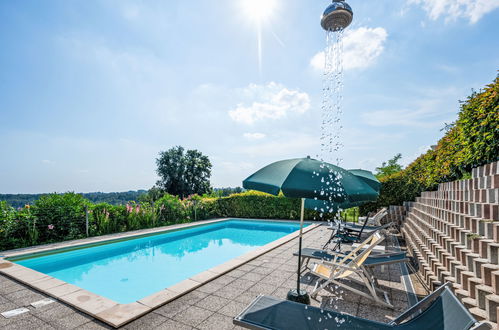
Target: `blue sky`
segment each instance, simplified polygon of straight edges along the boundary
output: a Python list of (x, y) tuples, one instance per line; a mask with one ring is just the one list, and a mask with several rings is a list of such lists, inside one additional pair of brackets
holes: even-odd
[[(275, 6), (262, 23), (262, 60), (259, 64), (256, 23), (244, 5), (246, 0), (149, 1), (113, 0), (100, 1), (36, 0), (0, 1), (0, 138), (2, 142), (0, 165), (0, 193), (120, 191), (149, 188), (156, 182), (155, 159), (160, 151), (178, 145), (199, 150), (210, 157), (213, 164), (212, 184), (216, 187), (241, 185), (241, 181), (258, 168), (276, 160), (317, 154), (319, 150), (322, 73), (321, 51), (325, 48), (325, 33), (320, 29), (319, 16), (330, 1), (275, 0)], [(499, 68), (499, 0), (428, 0), (370, 1), (348, 0), (354, 11), (354, 21), (345, 35), (345, 73), (343, 131), (343, 167), (372, 169), (400, 151), (406, 165), (442, 137), (441, 128), (456, 119), (459, 103), (474, 89), (479, 89), (494, 79)]]

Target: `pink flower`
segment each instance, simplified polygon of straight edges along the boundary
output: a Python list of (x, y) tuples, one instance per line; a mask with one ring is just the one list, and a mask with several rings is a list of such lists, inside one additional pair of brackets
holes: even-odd
[(126, 209), (128, 213), (132, 213), (133, 211), (133, 207), (128, 204), (126, 204)]
[(53, 230), (54, 229), (54, 225), (53, 224), (49, 224), (48, 227), (49, 230)]

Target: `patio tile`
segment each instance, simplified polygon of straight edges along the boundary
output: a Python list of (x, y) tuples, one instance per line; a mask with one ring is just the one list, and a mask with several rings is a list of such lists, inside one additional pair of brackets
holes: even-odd
[(257, 296), (258, 295), (253, 292), (249, 292), (247, 291), (245, 292), (233, 299), (236, 301), (239, 302), (246, 304), (248, 304), (256, 298)]
[(247, 304), (235, 301), (232, 301), (218, 311), (217, 312), (226, 316), (233, 317), (232, 318), (236, 316), (244, 310), (247, 306)]
[(252, 286), (256, 284), (256, 281), (253, 281), (240, 278), (242, 279), (238, 279), (230, 283), (227, 287), (235, 288), (237, 289), (246, 290), (250, 288)]
[(167, 321), (155, 327), (155, 330), (189, 330), (194, 329), (194, 328), (185, 324), (169, 319)]
[(53, 318), (50, 320), (45, 319), (45, 321), (51, 325), (55, 328), (60, 329), (73, 329), (78, 328), (82, 325), (92, 320), (93, 318), (85, 314), (81, 313), (74, 313), (58, 318)]
[(48, 322), (54, 319), (66, 316), (72, 314), (78, 313), (76, 310), (63, 304), (57, 303), (57, 302), (47, 306), (44, 308), (31, 310), (30, 313)]
[(58, 329), (53, 326), (35, 317), (26, 317), (22, 318), (16, 319), (11, 319), (12, 321), (2, 326), (2, 330), (33, 330)]
[(218, 314), (214, 314), (211, 316), (202, 323), (199, 326), (200, 329), (213, 330), (225, 330), (232, 329), (232, 327), (233, 329), (232, 318), (224, 315)]
[(26, 286), (13, 281), (10, 281), (9, 285), (6, 285), (0, 288), (0, 294), (4, 294), (3, 295), (26, 289), (28, 287)]
[(46, 296), (40, 294), (29, 289), (25, 289), (23, 290), (15, 291), (15, 292), (5, 295), (5, 298), (14, 303), (21, 306), (26, 306), (33, 302), (46, 298)]
[[(9, 302), (4, 303), (0, 303), (0, 313), (15, 309), (19, 307), (19, 305), (9, 301)], [(1, 319), (2, 319), (1, 315), (0, 318)]]
[(263, 283), (256, 283), (256, 284), (249, 288), (247, 291), (256, 293), (257, 294), (264, 294), (268, 295), (272, 293), (275, 289), (275, 286), (271, 284)]
[(243, 265), (237, 268), (239, 270), (246, 272), (248, 272), (254, 269), (255, 267), (255, 266), (248, 264), (244, 264), (246, 265)]
[(175, 300), (175, 302), (183, 304), (194, 305), (201, 300), (208, 296), (208, 293), (203, 292), (199, 290), (195, 290)]
[(175, 300), (161, 307), (154, 310), (154, 312), (164, 316), (168, 318), (172, 318), (176, 315), (191, 307), (191, 305), (188, 305), (184, 303), (179, 300)]
[(219, 277), (211, 282), (211, 283), (216, 284), (223, 285), (227, 285), (231, 283), (232, 282), (238, 278), (231, 276), (230, 276), (226, 274)]
[(239, 269), (234, 269), (236, 270), (233, 270), (226, 274), (228, 275), (235, 278), (239, 278), (247, 273), (246, 271), (243, 271)]
[(219, 290), (214, 292), (213, 295), (224, 298), (229, 299), (233, 299), (241, 294), (246, 290), (242, 289), (238, 289), (233, 287), (224, 287)]
[(91, 321), (79, 326), (78, 329), (79, 330), (96, 330), (111, 329), (115, 329), (103, 323), (96, 320), (92, 320), (94, 321)]
[(140, 318), (128, 324), (123, 327), (124, 329), (135, 330), (150, 329), (154, 329), (161, 324), (167, 321), (169, 319), (159, 314), (153, 312), (147, 314)]
[(196, 289), (198, 290), (205, 293), (210, 294), (224, 287), (224, 285), (220, 284), (215, 284), (210, 282), (201, 286), (198, 288)]
[(196, 306), (215, 312), (222, 308), (223, 307), (231, 301), (228, 299), (210, 295), (205, 298), (197, 303)]
[(206, 309), (195, 306), (189, 306), (187, 309), (178, 314), (173, 317), (173, 320), (195, 327), (201, 323), (214, 313), (214, 312)]

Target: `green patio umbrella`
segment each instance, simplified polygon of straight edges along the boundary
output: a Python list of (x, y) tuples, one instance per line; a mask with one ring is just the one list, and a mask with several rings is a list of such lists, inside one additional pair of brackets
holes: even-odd
[(334, 165), (307, 157), (280, 161), (271, 164), (256, 172), (243, 181), (243, 188), (266, 192), (277, 196), (281, 190), (285, 197), (301, 198), (301, 211), (300, 224), (297, 287), (296, 292), (290, 291), (288, 299), (304, 303), (309, 303), (310, 299), (305, 291), (300, 291), (301, 249), (305, 202), (306, 199), (312, 199), (325, 200), (332, 203), (359, 202), (377, 198), (378, 192), (365, 182), (346, 170)]
[[(305, 202), (305, 208), (307, 209), (314, 210), (320, 212), (325, 212), (336, 213), (340, 209), (346, 209), (354, 207), (360, 206), (368, 202), (373, 201), (377, 198), (377, 194), (376, 197), (371, 196), (371, 198), (364, 201), (359, 201), (353, 202), (348, 200), (348, 195), (347, 197), (347, 201), (339, 203), (336, 203), (318, 199), (307, 199)], [(359, 179), (363, 181), (367, 184), (377, 192), (379, 193), (380, 187), (381, 189), (381, 184), (377, 178), (370, 171), (359, 169), (352, 169), (347, 171), (353, 174)]]
[(381, 185), (380, 181), (374, 176), (372, 172), (366, 170), (358, 169), (350, 169), (349, 172), (355, 175), (360, 179), (362, 180), (378, 192), (380, 191)]

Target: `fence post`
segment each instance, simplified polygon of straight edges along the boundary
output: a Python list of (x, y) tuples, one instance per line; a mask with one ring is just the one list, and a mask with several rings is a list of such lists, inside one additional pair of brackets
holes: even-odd
[(89, 234), (89, 220), (88, 211), (88, 207), (89, 206), (85, 205), (85, 209), (86, 225), (86, 235), (88, 238)]

